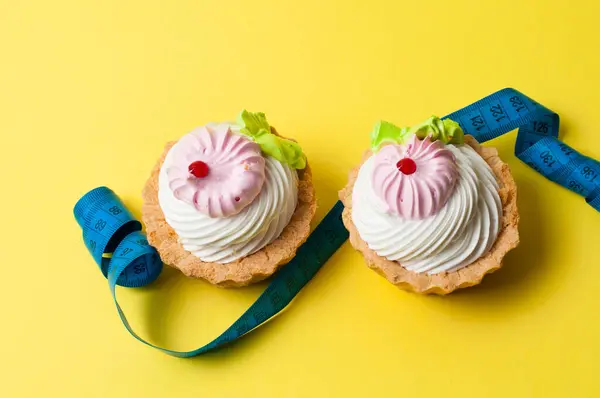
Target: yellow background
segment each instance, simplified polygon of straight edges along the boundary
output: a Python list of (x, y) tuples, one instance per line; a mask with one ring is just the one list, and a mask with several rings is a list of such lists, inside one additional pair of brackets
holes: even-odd
[[(425, 297), (400, 291), (365, 267), (360, 255), (345, 244), (279, 318), (224, 350), (194, 359), (175, 359), (137, 343), (121, 326), (106, 283), (86, 251), (71, 212), (78, 197), (97, 185), (109, 185), (139, 216), (142, 186), (164, 143), (203, 123), (229, 119), (242, 108), (264, 111), (281, 132), (300, 141), (314, 169), (319, 200), (318, 220), (333, 204), (350, 168), (359, 161), (373, 123), (380, 117), (407, 126), (433, 114), (444, 115), (504, 86), (514, 86), (562, 115), (562, 139), (589, 155), (600, 159), (598, 121), (600, 57), (598, 51), (600, 3), (593, 1), (360, 1), (102, 1), (3, 1), (0, 10), (0, 170), (1, 182), (0, 395), (4, 397), (155, 397), (289, 397), (378, 396), (600, 397), (599, 255), (600, 215), (576, 195), (544, 179), (513, 156), (514, 133), (493, 142), (510, 165), (519, 186), (522, 244), (506, 258), (505, 268), (479, 286), (447, 297)], [(121, 292), (122, 303), (135, 328), (154, 342), (179, 349), (191, 349), (210, 341), (243, 312), (266, 285), (225, 291), (169, 270), (149, 288)]]

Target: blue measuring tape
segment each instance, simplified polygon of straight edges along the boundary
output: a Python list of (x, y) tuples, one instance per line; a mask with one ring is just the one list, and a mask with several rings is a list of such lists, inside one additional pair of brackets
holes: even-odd
[(223, 333), (207, 345), (191, 351), (174, 351), (159, 347), (148, 342), (134, 332), (117, 301), (116, 294), (116, 286), (137, 287), (145, 285), (157, 278), (163, 267), (156, 249), (148, 244), (145, 235), (140, 232), (141, 224), (135, 220), (113, 191), (105, 187), (99, 187), (89, 192), (80, 199), (74, 209), (75, 218), (83, 230), (83, 238), (88, 248), (107, 280), (120, 317), (127, 330), (137, 339), (145, 344), (177, 357), (191, 357), (213, 350), (241, 337), (281, 311), (297, 294), (327, 260), (349, 236), (343, 225), (341, 219), (343, 208), (342, 202), (338, 202), (298, 250), (296, 256), (278, 272), (268, 287), (250, 308)]
[(559, 115), (514, 89), (506, 88), (488, 96), (460, 110), (445, 116), (459, 123), (465, 133), (473, 136), (480, 142), (484, 142), (519, 128), (515, 149), (516, 156), (548, 179), (561, 185), (584, 197), (593, 208), (600, 212), (600, 162), (585, 156), (558, 140), (559, 126)]
[(74, 215), (83, 232), (83, 239), (88, 249), (105, 277), (115, 274), (116, 269), (121, 269), (116, 276), (115, 284), (126, 287), (138, 287), (146, 285), (155, 280), (159, 275), (162, 269), (162, 264), (156, 250), (149, 245), (145, 235), (141, 232), (142, 226), (140, 222), (136, 220), (110, 188), (100, 187), (89, 192), (78, 201), (74, 208)]
[[(192, 351), (175, 351), (159, 347), (148, 342), (136, 334), (129, 324), (116, 298), (116, 286), (141, 287), (155, 280), (163, 269), (157, 250), (149, 245), (143, 233), (141, 223), (134, 218), (113, 191), (105, 187), (99, 187), (85, 194), (75, 205), (74, 214), (83, 231), (84, 242), (109, 283), (110, 289), (120, 317), (127, 330), (137, 339), (145, 344), (177, 357), (192, 357), (218, 348), (241, 337), (278, 313), (285, 307), (349, 236), (341, 220), (343, 204), (338, 201), (297, 252), (296, 256), (278, 272), (267, 288), (251, 307), (225, 331), (210, 343)], [(458, 122), (466, 133), (474, 136), (481, 143), (519, 128), (515, 152), (518, 157), (547, 178), (560, 184), (583, 196), (591, 206), (600, 212), (600, 162), (584, 156), (558, 140), (559, 119), (558, 115), (514, 89), (503, 89), (445, 117)]]

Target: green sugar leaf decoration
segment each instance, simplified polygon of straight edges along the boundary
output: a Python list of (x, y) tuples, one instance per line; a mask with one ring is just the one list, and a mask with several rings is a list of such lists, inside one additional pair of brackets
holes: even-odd
[(371, 148), (373, 152), (377, 152), (385, 143), (402, 144), (408, 132), (408, 128), (401, 128), (391, 123), (384, 121), (378, 121), (375, 125), (371, 133)]
[(271, 133), (270, 126), (267, 121), (265, 114), (258, 112), (254, 113), (243, 110), (238, 117), (238, 123), (242, 126), (241, 133), (248, 136), (252, 138), (256, 138), (262, 135)]
[(263, 153), (274, 158), (283, 163), (287, 163), (291, 167), (297, 169), (304, 169), (306, 166), (306, 158), (299, 144), (293, 141), (278, 136), (272, 133), (264, 113), (259, 112), (255, 113), (243, 110), (238, 117), (238, 123), (243, 126), (240, 132), (249, 137), (259, 145)]
[(455, 144), (464, 144), (464, 132), (458, 123), (450, 119), (444, 119), (443, 122), (444, 126), (444, 130), (447, 134), (448, 142), (446, 143)]
[(291, 167), (297, 169), (304, 169), (306, 166), (306, 159), (301, 148), (297, 143), (290, 140), (284, 139), (273, 134), (263, 134), (254, 141), (260, 145), (263, 152), (267, 155), (287, 164)]
[(373, 152), (377, 152), (385, 143), (402, 144), (414, 133), (420, 140), (428, 137), (433, 141), (439, 140), (445, 144), (464, 144), (464, 133), (458, 123), (449, 119), (441, 120), (439, 117), (433, 116), (425, 121), (410, 128), (405, 127), (401, 128), (389, 122), (381, 121), (376, 123), (371, 134), (371, 148)]
[(415, 134), (419, 139), (423, 139), (428, 136), (434, 141), (439, 140), (446, 144), (464, 144), (464, 134), (458, 123), (449, 119), (441, 120), (439, 117), (433, 116), (422, 123), (410, 128), (408, 132)]

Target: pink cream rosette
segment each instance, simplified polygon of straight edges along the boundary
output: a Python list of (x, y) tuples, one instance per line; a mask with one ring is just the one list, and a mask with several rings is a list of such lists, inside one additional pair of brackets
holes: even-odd
[(231, 216), (238, 213), (255, 199), (260, 192), (265, 179), (265, 160), (262, 155), (260, 146), (241, 134), (233, 133), (227, 123), (215, 126), (205, 126), (197, 128), (183, 137), (173, 148), (173, 164), (167, 171), (169, 186), (176, 198), (192, 205), (199, 211), (213, 218)]
[(412, 135), (405, 145), (390, 144), (385, 146), (374, 156), (374, 165), (372, 173), (372, 186), (376, 194), (387, 205), (387, 211), (400, 217), (410, 219), (422, 219), (433, 215), (443, 207), (450, 196), (458, 177), (458, 172), (453, 153), (440, 141), (432, 141), (428, 136), (422, 140), (418, 139), (416, 135)]

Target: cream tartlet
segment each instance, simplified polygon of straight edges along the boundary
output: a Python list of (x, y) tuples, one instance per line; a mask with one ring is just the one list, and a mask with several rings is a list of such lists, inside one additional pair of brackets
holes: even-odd
[(294, 256), (297, 248), (307, 239), (316, 207), (312, 176), (304, 154), (296, 142), (282, 137), (269, 125), (264, 114), (243, 111), (237, 122), (211, 123), (193, 130), (174, 143), (168, 143), (144, 188), (142, 216), (146, 226), (149, 242), (157, 248), (164, 262), (179, 269), (188, 276), (203, 278), (214, 284), (225, 286), (242, 286), (265, 279)]
[(444, 294), (479, 283), (484, 275), (499, 268), (506, 253), (519, 243), (518, 228), (519, 217), (516, 205), (516, 187), (507, 165), (501, 161), (495, 149), (482, 147), (471, 136), (465, 136), (457, 122), (432, 117), (423, 123), (411, 128), (400, 128), (386, 122), (377, 123), (371, 135), (371, 149), (366, 152), (362, 164), (351, 172), (348, 184), (339, 194), (345, 206), (343, 221), (350, 233), (350, 243), (363, 254), (368, 265), (399, 287), (417, 292)]

